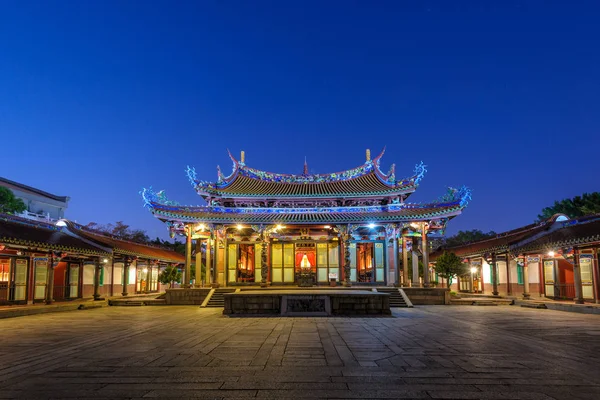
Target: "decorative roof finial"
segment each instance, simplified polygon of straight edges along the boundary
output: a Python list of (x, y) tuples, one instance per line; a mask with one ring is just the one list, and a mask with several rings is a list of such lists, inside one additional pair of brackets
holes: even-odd
[(366, 162), (370, 162), (371, 160), (371, 156), (370, 149), (366, 149)]
[(305, 155), (304, 167), (303, 171), (303, 175), (305, 175), (305, 176), (309, 174), (308, 169), (307, 160)]
[(241, 163), (245, 163), (245, 151), (242, 150), (241, 153), (240, 161)]

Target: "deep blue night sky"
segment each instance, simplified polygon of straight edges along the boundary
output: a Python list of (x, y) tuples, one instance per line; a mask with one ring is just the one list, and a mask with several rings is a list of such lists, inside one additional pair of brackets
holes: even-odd
[(593, 1), (459, 1), (321, 2), (255, 1), (140, 2), (136, 1), (0, 1), (0, 133), (2, 145), (0, 176), (73, 198), (66, 216), (81, 223), (122, 221), (166, 238), (166, 229), (143, 208), (139, 190), (151, 185), (184, 204), (202, 204), (183, 172), (188, 164), (196, 167), (200, 179), (215, 180), (217, 163), (227, 175), (232, 167), (226, 149), (237, 155), (245, 149), (247, 165), (276, 172), (301, 173), (305, 155), (312, 173), (334, 172), (363, 164), (366, 147), (376, 155), (384, 145), (388, 147), (381, 166), (385, 172), (395, 162), (397, 177), (411, 175), (415, 164), (423, 159), (429, 171), (411, 201), (428, 202), (443, 194), (446, 186), (467, 185), (473, 189), (473, 200), (463, 215), (450, 222), (449, 234), (461, 229), (506, 230), (533, 222), (540, 210), (556, 200), (599, 189), (600, 109), (600, 3)]

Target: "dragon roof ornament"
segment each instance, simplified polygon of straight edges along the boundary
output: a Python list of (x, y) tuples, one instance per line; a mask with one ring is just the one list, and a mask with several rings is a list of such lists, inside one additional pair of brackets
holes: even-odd
[(180, 204), (174, 201), (168, 200), (164, 191), (164, 190), (157, 192), (153, 191), (152, 187), (144, 188), (139, 192), (143, 199), (144, 203), (144, 207), (151, 209), (153, 208), (153, 204), (160, 204), (172, 206), (179, 206)]
[(441, 196), (438, 200), (440, 203), (444, 203), (459, 202), (461, 207), (466, 207), (472, 198), (472, 190), (465, 186), (463, 186), (457, 189), (452, 187), (448, 187), (448, 189), (445, 195)]
[(425, 166), (422, 160), (420, 163), (415, 166), (415, 177), (414, 182), (417, 186), (418, 185), (422, 179), (425, 173), (427, 172), (426, 165)]

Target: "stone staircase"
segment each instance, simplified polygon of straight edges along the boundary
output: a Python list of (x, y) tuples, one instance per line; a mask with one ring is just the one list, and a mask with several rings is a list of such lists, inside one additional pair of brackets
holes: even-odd
[(224, 299), (223, 295), (226, 293), (231, 293), (235, 292), (236, 289), (215, 289), (212, 295), (208, 301), (206, 305), (207, 308), (224, 308)]
[(388, 288), (378, 287), (377, 292), (389, 294), (390, 296), (390, 308), (399, 307), (409, 307), (404, 298), (400, 292), (398, 288)]

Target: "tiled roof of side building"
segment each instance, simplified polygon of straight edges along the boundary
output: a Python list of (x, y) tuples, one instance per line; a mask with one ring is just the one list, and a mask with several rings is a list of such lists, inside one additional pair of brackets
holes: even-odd
[(422, 163), (416, 166), (414, 175), (405, 179), (396, 179), (394, 164), (386, 175), (379, 167), (383, 151), (380, 155), (358, 167), (341, 172), (322, 174), (304, 174), (298, 175), (273, 173), (248, 167), (244, 162), (236, 160), (233, 156), (229, 154), (234, 164), (232, 173), (227, 177), (223, 176), (219, 169), (217, 182), (209, 182), (197, 180), (195, 169), (188, 167), (187, 173), (190, 180), (197, 193), (204, 197), (249, 198), (265, 197), (284, 198), (299, 198), (312, 197), (319, 198), (337, 196), (346, 197), (369, 196), (406, 196), (415, 191), (426, 170)]
[(510, 246), (527, 238), (540, 233), (550, 228), (556, 221), (556, 219), (562, 216), (560, 213), (546, 220), (541, 222), (531, 224), (512, 230), (501, 233), (494, 237), (486, 239), (455, 246), (447, 247), (441, 247), (431, 254), (430, 258), (432, 261), (445, 251), (451, 252), (463, 257), (481, 255), (493, 252), (497, 253), (510, 251)]
[(181, 263), (185, 262), (185, 256), (173, 251), (153, 246), (138, 243), (119, 239), (107, 236), (100, 233), (90, 231), (78, 224), (69, 221), (67, 224), (69, 230), (77, 235), (105, 246), (112, 248), (115, 253), (120, 253), (125, 255), (134, 256), (168, 262)]
[(3, 214), (0, 214), (0, 243), (30, 248), (34, 250), (46, 251), (47, 250), (93, 256), (107, 256), (111, 254), (99, 246), (95, 246), (81, 239), (61, 231), (61, 229), (52, 224), (37, 222)]
[(511, 250), (515, 253), (533, 252), (537, 251), (541, 252), (554, 251), (561, 248), (576, 246), (596, 245), (600, 243), (600, 214), (567, 221), (562, 223), (562, 227), (547, 233), (528, 242), (520, 243)]

